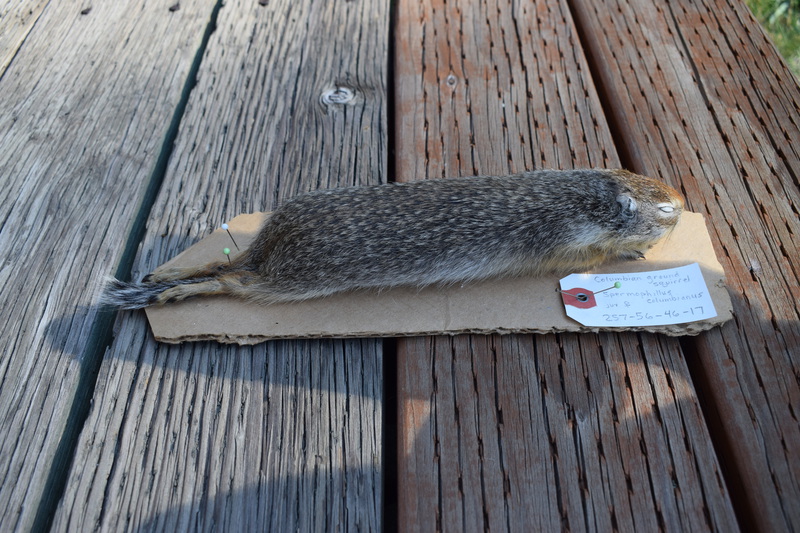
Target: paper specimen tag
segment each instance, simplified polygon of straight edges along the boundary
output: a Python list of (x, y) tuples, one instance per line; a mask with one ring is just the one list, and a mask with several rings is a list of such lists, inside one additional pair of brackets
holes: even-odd
[(663, 270), (633, 273), (595, 274), (572, 274), (560, 280), (561, 294), (568, 316), (585, 326), (602, 327), (656, 326), (678, 324), (714, 318), (717, 314), (698, 263), (694, 263), (686, 266)]

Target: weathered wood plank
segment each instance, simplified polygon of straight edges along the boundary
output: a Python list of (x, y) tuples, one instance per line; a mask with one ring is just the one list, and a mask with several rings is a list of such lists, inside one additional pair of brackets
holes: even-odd
[(0, 530), (30, 530), (43, 499), (58, 497), (49, 493), (48, 478), (66, 467), (67, 456), (55, 455), (72, 429), (66, 426), (75, 398), (88, 392), (78, 389), (81, 380), (96, 366), (98, 334), (92, 332), (99, 313), (90, 306), (102, 276), (107, 275), (119, 261), (139, 203), (150, 178), (205, 27), (212, 2), (195, 2), (174, 13), (155, 3), (125, 2), (99, 2), (88, 15), (81, 15), (81, 2), (49, 2), (0, 80), (0, 221), (0, 255), (0, 306), (5, 316), (0, 331)]
[[(55, 523), (62, 530), (139, 528), (171, 530), (378, 530), (381, 522), (381, 459), (382, 343), (378, 340), (275, 342), (242, 348), (197, 342), (181, 346), (157, 345), (149, 334), (142, 313), (124, 313), (117, 322), (118, 334), (103, 364), (94, 402)], [(388, 2), (339, 2), (272, 2), (228, 1), (222, 7), (185, 113), (163, 187), (148, 222), (148, 230), (134, 269), (134, 277), (149, 271), (236, 214), (274, 208), (279, 199), (318, 187), (386, 181), (386, 99)], [(336, 104), (350, 89), (356, 97), (350, 102)], [(322, 96), (339, 87), (334, 99)]]
[[(400, 530), (419, 530), (433, 525), (442, 530), (518, 529), (645, 530), (663, 528), (734, 530), (736, 522), (679, 342), (650, 335), (604, 335), (469, 337), (398, 340), (399, 378), (399, 500)], [(397, 175), (403, 179), (474, 173), (505, 173), (533, 167), (613, 166), (620, 163), (565, 3), (416, 3), (405, 1), (398, 4), (397, 39)]]
[(698, 530), (736, 528), (731, 508), (717, 496), (725, 491), (719, 470), (707, 467), (717, 463), (703, 428), (703, 421), (684, 361), (669, 354), (675, 350), (673, 341), (648, 335), (647, 356), (636, 356), (641, 349), (635, 336), (562, 336), (447, 337), (407, 341), (406, 349), (422, 362), (401, 366), (402, 436), (401, 476), (412, 475), (409, 484), (401, 483), (401, 529), (422, 530), (427, 520), (435, 520), (443, 529), (476, 530), (484, 526), (543, 531), (556, 529), (637, 530), (674, 529)]
[(742, 2), (725, 0), (658, 4), (639, 0), (592, 2), (579, 1), (574, 4), (612, 110), (636, 170), (660, 176), (683, 189), (691, 209), (706, 213), (717, 252), (726, 270), (737, 319), (719, 330), (704, 334), (693, 344), (697, 352), (697, 375), (702, 378), (718, 445), (726, 457), (726, 472), (744, 525), (766, 530), (800, 530), (800, 427), (797, 410), (800, 403), (800, 314), (797, 303), (800, 292), (800, 192), (799, 188), (800, 88)]
[(7, 0), (0, 5), (0, 77), (1, 77), (50, 0)]

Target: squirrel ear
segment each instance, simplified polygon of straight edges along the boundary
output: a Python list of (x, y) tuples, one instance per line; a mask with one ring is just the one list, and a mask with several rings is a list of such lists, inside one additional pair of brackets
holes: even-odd
[(622, 215), (626, 218), (632, 218), (636, 213), (638, 206), (635, 200), (630, 196), (626, 194), (619, 194), (616, 199), (620, 206), (620, 211)]

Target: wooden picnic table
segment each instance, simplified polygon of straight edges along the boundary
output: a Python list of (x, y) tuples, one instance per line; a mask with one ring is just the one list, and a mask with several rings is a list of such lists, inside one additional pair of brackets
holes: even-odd
[[(526, 1), (230, 0), (102, 1), (0, 0), (0, 304), (5, 318), (0, 336), (0, 530), (94, 530), (482, 530), (800, 530), (800, 87), (741, 0), (532, 0)], [(623, 167), (664, 180), (684, 193), (689, 209), (705, 215), (717, 255), (725, 268), (735, 319), (692, 339), (633, 333), (413, 337), (397, 339), (282, 340), (242, 347), (203, 342), (164, 346), (153, 340), (142, 312), (112, 313), (93, 306), (105, 276), (140, 277), (237, 214), (272, 209), (284, 199), (312, 189), (389, 181), (573, 167)]]

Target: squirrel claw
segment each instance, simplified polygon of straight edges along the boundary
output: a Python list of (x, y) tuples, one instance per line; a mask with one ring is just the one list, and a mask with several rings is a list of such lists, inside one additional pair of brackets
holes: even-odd
[(631, 261), (643, 260), (646, 259), (644, 253), (638, 250), (627, 250), (627, 251), (620, 253), (617, 258), (619, 259)]

